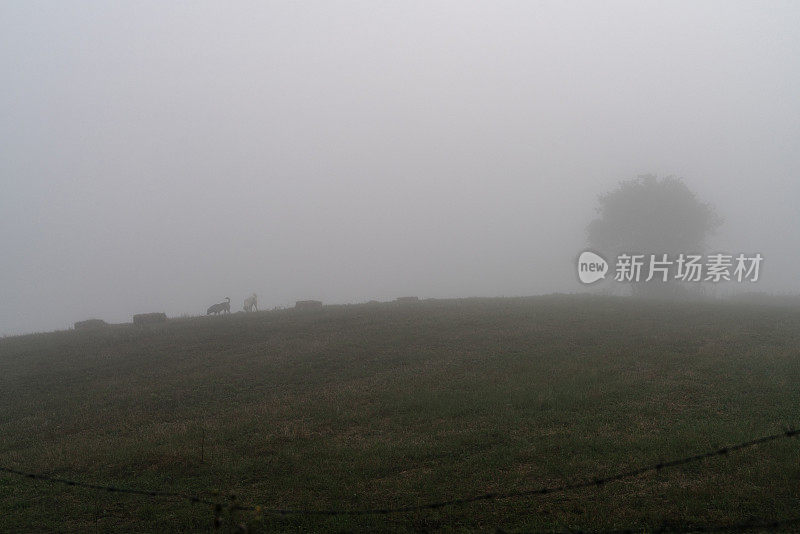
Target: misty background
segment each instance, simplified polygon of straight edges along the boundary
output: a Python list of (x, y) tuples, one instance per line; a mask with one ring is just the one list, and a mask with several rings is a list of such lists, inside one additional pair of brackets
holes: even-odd
[(587, 290), (577, 282), (575, 259), (586, 246), (586, 226), (596, 215), (597, 196), (640, 174), (679, 175), (701, 200), (711, 203), (725, 222), (710, 240), (711, 250), (763, 254), (761, 281), (740, 290), (795, 293), (800, 292), (800, 67), (800, 4), (792, 2), (216, 2), (15, 2), (0, 3), (0, 299), (0, 335), (65, 328), (90, 317), (125, 323), (135, 313), (199, 314), (229, 295), (233, 312), (255, 291), (262, 309), (311, 298), (337, 304), (415, 295), (422, 297), (510, 296)]

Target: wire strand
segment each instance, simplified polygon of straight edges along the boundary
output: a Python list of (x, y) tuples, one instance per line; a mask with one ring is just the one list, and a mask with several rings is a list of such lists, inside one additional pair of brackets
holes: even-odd
[[(637, 477), (650, 472), (659, 472), (665, 469), (684, 465), (727, 454), (785, 438), (791, 438), (800, 435), (800, 430), (790, 429), (783, 432), (757, 438), (702, 453), (622, 471), (612, 475), (570, 482), (561, 485), (502, 492), (493, 492), (414, 505), (395, 507), (357, 509), (334, 509), (270, 508), (261, 506), (236, 504), (236, 495), (227, 496), (231, 503), (229, 510), (258, 511), (265, 514), (288, 515), (309, 515), (326, 516), (345, 515), (354, 516), (394, 514), (437, 509), (483, 501), (552, 494), (592, 487), (596, 487), (625, 479)], [(196, 503), (218, 506), (220, 502), (211, 500), (195, 495), (173, 492), (145, 490), (89, 483), (18, 470), (0, 466), (0, 472), (44, 482), (84, 488), (112, 493), (129, 494), (158, 498), (171, 498)]]

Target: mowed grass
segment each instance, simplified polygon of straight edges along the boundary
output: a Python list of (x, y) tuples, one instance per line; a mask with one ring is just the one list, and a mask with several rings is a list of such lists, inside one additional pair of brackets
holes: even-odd
[[(585, 479), (700, 452), (800, 425), (800, 309), (720, 303), (663, 303), (590, 296), (551, 296), (515, 299), (476, 299), (330, 307), (305, 313), (290, 310), (175, 320), (147, 328), (119, 326), (93, 332), (69, 331), (0, 339), (0, 465), (75, 480), (142, 489), (184, 492), (214, 499), (213, 491), (236, 496), (237, 502), (273, 508), (353, 509), (412, 505), (490, 492), (521, 490)], [(800, 511), (800, 439), (785, 439), (751, 449), (594, 488), (532, 497), (504, 499), (387, 516), (224, 515), (223, 529), (241, 523), (256, 531), (502, 530), (656, 528), (666, 525), (715, 524), (792, 517)], [(0, 473), (0, 531), (204, 531), (213, 529), (211, 506), (47, 484)]]

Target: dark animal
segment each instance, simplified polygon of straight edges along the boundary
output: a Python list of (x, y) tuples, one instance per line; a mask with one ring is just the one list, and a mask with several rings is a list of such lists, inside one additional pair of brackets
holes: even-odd
[(207, 311), (207, 315), (215, 314), (219, 314), (225, 312), (230, 313), (230, 298), (225, 296), (226, 302), (215, 304), (209, 307)]

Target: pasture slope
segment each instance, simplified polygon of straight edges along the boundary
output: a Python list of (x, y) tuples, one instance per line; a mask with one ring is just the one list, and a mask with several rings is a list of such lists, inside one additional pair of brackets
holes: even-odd
[[(800, 309), (790, 307), (720, 303), (662, 303), (589, 296), (547, 296), (526, 298), (422, 301), (417, 304), (370, 304), (179, 319), (145, 327), (124, 326), (13, 337), (0, 340), (0, 466), (85, 482), (191, 494), (225, 503), (232, 493), (240, 503), (274, 508), (349, 509), (411, 505), (490, 492), (535, 488), (595, 477), (705, 451), (800, 424)], [(792, 438), (592, 488), (528, 497), (492, 500), (428, 510), (372, 516), (275, 515), (222, 509), (221, 529), (244, 523), (253, 531), (356, 531), (604, 529), (727, 524), (794, 517), (800, 509), (800, 440)], [(178, 500), (112, 493), (43, 482), (0, 473), (0, 532), (160, 532), (213, 530), (213, 506)]]

